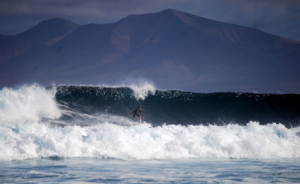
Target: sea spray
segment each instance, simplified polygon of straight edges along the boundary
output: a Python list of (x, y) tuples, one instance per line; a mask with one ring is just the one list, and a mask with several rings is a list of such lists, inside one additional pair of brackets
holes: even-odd
[(145, 100), (145, 99), (149, 94), (154, 95), (156, 91), (156, 89), (155, 85), (152, 81), (144, 79), (140, 79), (126, 78), (127, 79), (123, 82), (117, 85), (107, 85), (107, 84), (98, 86), (101, 88), (109, 88), (113, 89), (128, 88), (132, 90), (133, 98), (134, 96), (136, 100)]
[(146, 82), (141, 82), (143, 83), (134, 84), (130, 84), (128, 87), (133, 90), (135, 98), (138, 100), (140, 99), (142, 100), (146, 100), (144, 99), (148, 96), (149, 92), (151, 95), (154, 95), (156, 90), (154, 85), (152, 83)]
[(0, 90), (0, 123), (15, 123), (29, 121), (37, 121), (43, 118), (54, 118), (52, 119), (59, 118), (61, 115), (60, 110), (57, 105), (55, 98), (56, 88), (52, 88), (48, 90), (36, 84), (28, 86), (23, 86), (19, 88), (15, 89), (9, 88), (4, 88)]

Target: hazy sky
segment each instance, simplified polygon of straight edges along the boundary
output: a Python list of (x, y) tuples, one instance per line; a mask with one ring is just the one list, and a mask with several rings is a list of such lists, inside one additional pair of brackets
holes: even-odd
[(0, 0), (0, 34), (9, 35), (17, 34), (29, 29), (40, 22), (47, 19), (54, 18), (63, 18), (79, 24), (98, 23), (113, 23), (125, 17), (130, 14), (138, 14), (159, 12), (165, 9), (170, 8), (194, 14), (203, 17), (224, 22), (237, 24), (259, 29), (266, 32), (300, 41), (300, 0)]

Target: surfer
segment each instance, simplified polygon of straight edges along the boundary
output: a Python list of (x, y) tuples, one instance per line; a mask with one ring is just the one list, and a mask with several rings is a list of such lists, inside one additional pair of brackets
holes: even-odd
[[(135, 119), (135, 116), (139, 117), (140, 120), (143, 118), (141, 110), (143, 108), (139, 107), (133, 111), (132, 113), (129, 114), (133, 114), (133, 119)], [(138, 114), (138, 113), (140, 113)], [(141, 114), (139, 115), (139, 114)]]

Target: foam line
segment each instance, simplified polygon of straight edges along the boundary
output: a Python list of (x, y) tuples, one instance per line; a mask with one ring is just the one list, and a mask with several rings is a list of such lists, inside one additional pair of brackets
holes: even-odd
[[(0, 160), (18, 160), (23, 159), (55, 156), (62, 157), (70, 157), (111, 158), (127, 160), (170, 159), (193, 158), (240, 158), (263, 159), (286, 158), (300, 158), (300, 153), (299, 144), (300, 138), (297, 134), (300, 130), (300, 128), (287, 129), (282, 124), (276, 124), (260, 125), (256, 122), (251, 122), (244, 126), (235, 125), (217, 126), (194, 126), (166, 125), (159, 127), (150, 128), (148, 124), (140, 124), (132, 126), (121, 126), (107, 122), (89, 126), (77, 126), (51, 127), (44, 123), (32, 122), (26, 122), (28, 123), (4, 125), (0, 126)], [(114, 117), (109, 118), (114, 121)]]

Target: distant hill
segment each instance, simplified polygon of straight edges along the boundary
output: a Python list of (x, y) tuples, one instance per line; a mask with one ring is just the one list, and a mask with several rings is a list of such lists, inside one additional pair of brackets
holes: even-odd
[(50, 45), (58, 41), (73, 31), (77, 29), (79, 25), (59, 18), (43, 21), (29, 30), (17, 35), (12, 36), (8, 36), (0, 35), (0, 64), (5, 62), (27, 51), (35, 45), (38, 44), (45, 44)]
[[(300, 93), (300, 75), (298, 71), (300, 64), (300, 42), (295, 41), (265, 33), (256, 29), (210, 20), (176, 10), (168, 9), (161, 12), (148, 14), (130, 15), (115, 23), (107, 24), (92, 24), (79, 26), (71, 22), (60, 19), (55, 19), (44, 21), (31, 29), (19, 35), (13, 36), (14, 40), (0, 45), (2, 54), (3, 45), (12, 44), (18, 54), (6, 56), (0, 66), (0, 86), (9, 86), (26, 82), (37, 82), (45, 84), (56, 83), (77, 83), (86, 84), (115, 83), (128, 77), (135, 78), (144, 78), (152, 80), (159, 88), (170, 89), (180, 89), (203, 92), (232, 91), (250, 91), (255, 90), (262, 92), (281, 91), (285, 92)], [(35, 42), (26, 42), (27, 35), (36, 35)]]

